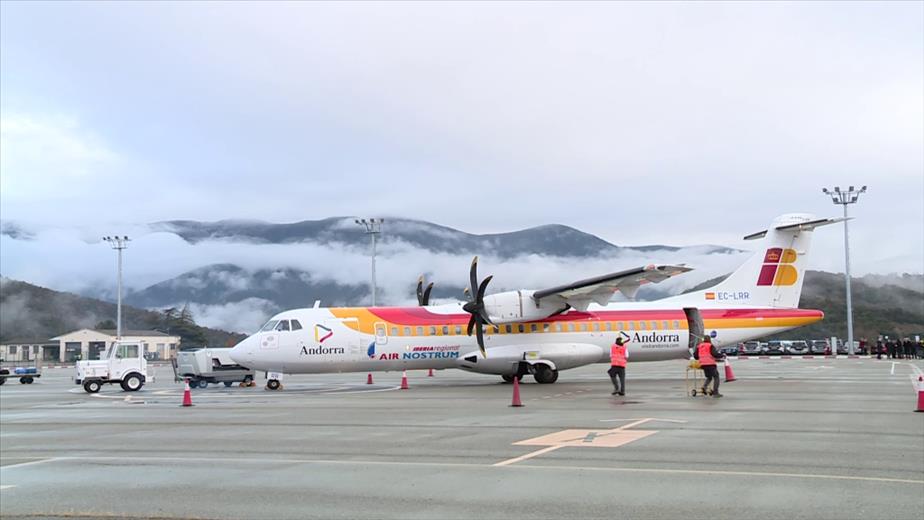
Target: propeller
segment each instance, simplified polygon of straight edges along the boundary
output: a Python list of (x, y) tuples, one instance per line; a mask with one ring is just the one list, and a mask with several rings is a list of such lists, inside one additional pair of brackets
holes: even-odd
[(479, 284), (477, 280), (477, 266), (478, 258), (476, 255), (472, 262), (470, 270), (470, 291), (471, 299), (463, 305), (463, 310), (471, 314), (467, 328), (467, 333), (470, 337), (475, 328), (478, 345), (483, 356), (486, 358), (486, 350), (484, 345), (483, 328), (485, 324), (493, 325), (485, 310), (483, 297), (487, 286), (494, 276), (488, 276)]
[(419, 278), (416, 292), (419, 306), (428, 306), (429, 304), (430, 296), (434, 283), (432, 282), (427, 285), (425, 289), (424, 288), (425, 277), (422, 274)]

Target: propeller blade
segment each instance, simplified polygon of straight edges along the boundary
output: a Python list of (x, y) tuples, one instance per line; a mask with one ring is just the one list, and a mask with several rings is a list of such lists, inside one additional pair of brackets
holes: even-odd
[(427, 304), (424, 302), (423, 287), (424, 278), (422, 274), (418, 280), (416, 291), (419, 306), (424, 306)]
[(477, 325), (476, 334), (477, 332), (477, 342), (483, 357), (486, 358), (486, 350), (484, 344), (483, 330), (483, 326), (479, 318)]
[(430, 296), (434, 283), (432, 282), (430, 283), (429, 283), (423, 294), (423, 301), (422, 305), (425, 306), (429, 305)]
[(476, 320), (476, 315), (473, 313), (470, 318), (468, 323), (467, 330), (467, 335), (471, 337)]
[(477, 268), (478, 256), (475, 256), (472, 261), (470, 271), (470, 286), (472, 294), (474, 295), (478, 286), (477, 277)]
[(488, 284), (492, 279), (494, 275), (491, 275), (484, 279), (481, 284), (478, 288), (477, 295), (475, 301), (479, 303), (479, 304), (483, 304), (483, 299), (486, 288)]

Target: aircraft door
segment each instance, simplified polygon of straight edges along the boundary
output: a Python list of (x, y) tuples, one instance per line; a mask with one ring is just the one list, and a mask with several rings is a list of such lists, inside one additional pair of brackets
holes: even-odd
[(383, 322), (378, 322), (374, 324), (375, 336), (375, 341), (377, 346), (382, 346), (386, 345), (388, 341), (387, 328), (387, 324)]
[(686, 316), (688, 327), (689, 336), (688, 343), (688, 348), (691, 349), (695, 348), (702, 340), (705, 334), (704, 330), (704, 326), (701, 314), (699, 308), (684, 308), (683, 310)]
[(361, 344), (361, 338), (358, 329), (358, 320), (355, 318), (348, 318), (340, 320), (327, 320), (324, 324), (327, 329), (332, 330), (336, 330), (337, 334), (332, 337), (337, 339), (332, 346), (343, 348), (348, 358), (352, 360), (358, 360), (363, 358), (364, 354)]

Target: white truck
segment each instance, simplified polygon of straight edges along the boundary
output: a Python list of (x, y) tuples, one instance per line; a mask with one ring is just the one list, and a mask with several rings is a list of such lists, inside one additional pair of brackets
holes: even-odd
[(225, 387), (229, 387), (236, 382), (241, 382), (245, 386), (249, 386), (255, 375), (254, 371), (238, 364), (230, 358), (230, 348), (205, 348), (188, 351), (180, 351), (172, 362), (176, 381), (181, 382), (188, 379), (191, 387), (206, 388), (209, 383), (215, 384), (222, 383)]
[(124, 339), (111, 345), (104, 356), (105, 359), (80, 361), (76, 363), (77, 374), (75, 378), (76, 384), (83, 385), (84, 390), (89, 393), (95, 393), (99, 392), (103, 384), (110, 384), (119, 383), (123, 390), (131, 392), (140, 390), (145, 383), (154, 381), (154, 375), (153, 370), (148, 370), (147, 360), (143, 357), (143, 344)]

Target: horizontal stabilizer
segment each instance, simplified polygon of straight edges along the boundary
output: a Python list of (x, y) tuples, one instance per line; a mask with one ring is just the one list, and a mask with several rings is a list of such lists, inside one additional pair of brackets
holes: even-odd
[[(811, 221), (785, 225), (775, 227), (774, 229), (782, 231), (790, 231), (794, 230), (801, 231), (810, 231), (822, 226), (843, 222), (847, 220), (852, 220), (852, 217), (838, 217), (836, 218), (829, 218), (813, 220)], [(767, 234), (768, 230), (763, 230), (743, 237), (744, 240), (752, 240), (764, 238)]]

